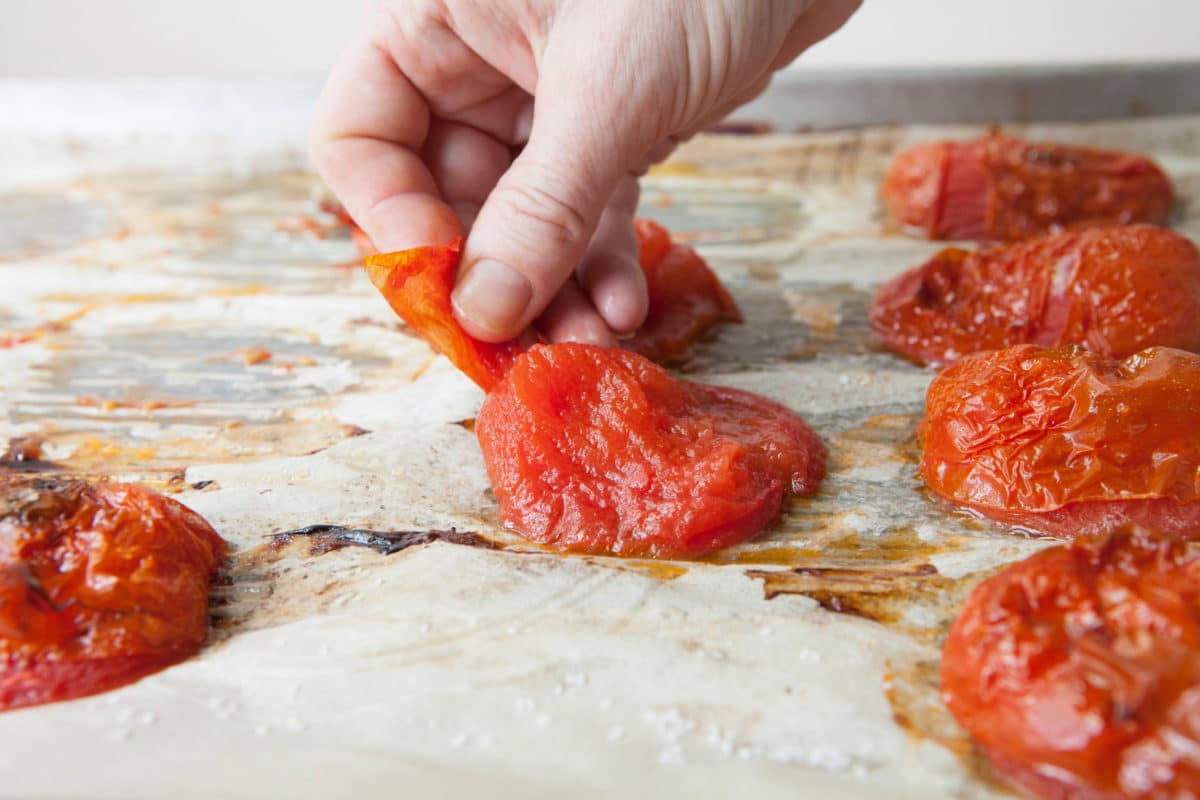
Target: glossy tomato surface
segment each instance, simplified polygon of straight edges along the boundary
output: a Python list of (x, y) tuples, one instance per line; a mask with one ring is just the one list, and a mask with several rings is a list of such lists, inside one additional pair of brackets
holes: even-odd
[(1103, 532), (1122, 522), (1139, 522), (1176, 535), (1194, 535), (1200, 531), (1200, 354), (1154, 347), (1123, 360), (1107, 359), (1079, 348), (1042, 349), (1032, 344), (967, 356), (948, 368), (932, 382), (927, 393), (920, 470), (928, 486), (941, 497), (992, 519), (1066, 537)]
[(1044, 550), (981, 583), (967, 600), (946, 641), (941, 670), (943, 700), (960, 723), (981, 743), (999, 769), (1032, 796), (1060, 800), (1174, 799), (1200, 797), (1200, 553), (1195, 545), (1138, 528), (1126, 528), (1110, 535)]
[(476, 430), (504, 522), (534, 540), (562, 550), (634, 556), (696, 557), (753, 537), (777, 517), (784, 496), (814, 492), (825, 471), (826, 449), (802, 419), (782, 405), (746, 392), (680, 381), (639, 354), (578, 344), (537, 345), (518, 359), (509, 375), (486, 399), (476, 421)]
[(646, 278), (649, 300), (647, 319), (629, 343), (629, 348), (659, 363), (677, 363), (687, 359), (691, 345), (718, 324), (743, 321), (737, 305), (717, 276), (693, 249), (683, 244), (672, 242), (666, 229), (651, 220), (639, 219), (635, 221), (640, 247), (639, 259)]
[(994, 132), (972, 141), (941, 141), (918, 145), (897, 155), (886, 177), (881, 191), (893, 217), (904, 226), (932, 239), (1018, 241), (1075, 227), (1140, 222), (1161, 223), (1167, 218), (1175, 198), (1168, 176), (1151, 159), (1135, 154), (1051, 143), (1033, 143)]
[(391, 253), (366, 256), (365, 264), (370, 279), (396, 313), (437, 351), (447, 357), (452, 363), (485, 391), (489, 391), (504, 377), (521, 348), (516, 340), (495, 344), (476, 340), (464, 331), (453, 317), (451, 294), (461, 258), (461, 239), (446, 246), (418, 248)]
[(173, 500), (131, 484), (36, 481), (0, 489), (0, 710), (79, 697), (113, 689), (186, 658), (200, 647), (207, 635), (209, 585), (226, 551), (225, 543), (201, 517)]
[(878, 291), (870, 309), (871, 328), (890, 348), (921, 363), (943, 365), (971, 352), (1028, 343), (1049, 347), (1076, 343), (1107, 357), (1125, 357), (1153, 345), (1200, 351), (1200, 252), (1188, 239), (1170, 230), (1149, 225), (1102, 227), (972, 252), (955, 248), (944, 249), (928, 262), (893, 279)]

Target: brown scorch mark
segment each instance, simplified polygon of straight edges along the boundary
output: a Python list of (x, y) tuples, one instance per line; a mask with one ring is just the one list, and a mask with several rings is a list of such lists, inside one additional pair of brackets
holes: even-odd
[(454, 528), (447, 530), (435, 530), (379, 531), (324, 524), (319, 524), (269, 535), (272, 547), (281, 548), (301, 537), (309, 543), (309, 556), (317, 556), (347, 547), (365, 547), (383, 555), (391, 555), (413, 546), (442, 541), (452, 544), (488, 549), (502, 549), (501, 545), (470, 531), (460, 531)]

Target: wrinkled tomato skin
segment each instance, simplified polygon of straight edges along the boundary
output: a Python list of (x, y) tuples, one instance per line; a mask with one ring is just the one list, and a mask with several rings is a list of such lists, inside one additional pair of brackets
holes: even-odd
[(1101, 532), (1123, 522), (1138, 522), (1181, 537), (1200, 533), (1200, 372), (1200, 354), (1154, 347), (1123, 360), (1110, 360), (1078, 348), (1045, 349), (1026, 345), (966, 356), (933, 380), (927, 393), (920, 472), (933, 493), (988, 518), (1035, 531), (1071, 537)]
[(1049, 143), (1032, 143), (994, 132), (969, 142), (940, 141), (918, 145), (896, 156), (880, 191), (894, 219), (906, 227), (934, 240), (1019, 241), (1072, 228), (1140, 222), (1161, 223), (1167, 218), (1174, 202), (1174, 192), (1168, 177), (1154, 161), (1136, 154)]
[(451, 294), (461, 258), (461, 239), (440, 247), (423, 247), (391, 253), (368, 256), (364, 262), (370, 279), (396, 313), (437, 351), (442, 354), (485, 391), (491, 390), (505, 375), (516, 357), (523, 349), (516, 339), (496, 344), (476, 340), (460, 327), (453, 316)]
[(692, 248), (671, 241), (669, 234), (664, 228), (651, 220), (637, 219), (635, 225), (639, 240), (639, 259), (646, 279), (649, 302), (647, 318), (628, 345), (630, 349), (656, 362), (671, 364), (686, 361), (691, 345), (719, 323), (741, 323), (742, 317), (736, 303), (716, 275)]
[(998, 769), (1031, 796), (1059, 800), (1175, 799), (1200, 796), (1200, 610), (1200, 554), (1194, 545), (1135, 526), (1110, 534), (1044, 550), (981, 583), (967, 600), (945, 642), (941, 673), (942, 698), (959, 723), (981, 743)]
[(751, 538), (777, 517), (784, 496), (813, 493), (824, 475), (826, 450), (810, 428), (789, 409), (750, 393), (678, 380), (639, 354), (579, 344), (536, 345), (518, 359), (508, 377), (485, 399), (475, 427), (504, 522), (533, 540), (564, 551), (628, 556), (697, 557)]
[(207, 637), (209, 586), (227, 549), (225, 543), (200, 516), (174, 501), (134, 485), (40, 481), (3, 489), (0, 522), (0, 710), (71, 699), (114, 689), (191, 656)]
[(922, 364), (945, 365), (967, 353), (1028, 343), (1050, 347), (1077, 343), (1107, 357), (1123, 358), (1153, 345), (1200, 351), (1200, 252), (1190, 240), (1170, 230), (1146, 224), (1097, 228), (973, 252), (955, 248), (943, 250), (926, 263), (895, 278), (878, 291), (870, 309), (871, 329), (892, 349)]

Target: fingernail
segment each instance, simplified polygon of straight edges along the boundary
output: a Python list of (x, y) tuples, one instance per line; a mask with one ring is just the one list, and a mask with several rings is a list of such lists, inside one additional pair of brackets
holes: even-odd
[(522, 318), (532, 299), (532, 286), (524, 276), (501, 262), (484, 258), (474, 263), (451, 297), (459, 314), (483, 329), (500, 333), (509, 330)]

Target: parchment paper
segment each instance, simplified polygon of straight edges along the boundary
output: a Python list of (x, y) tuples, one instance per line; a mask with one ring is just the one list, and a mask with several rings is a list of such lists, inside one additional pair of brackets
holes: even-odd
[[(316, 207), (321, 190), (294, 142), (242, 144), (215, 134), (53, 139), (0, 135), (0, 335), (34, 339), (0, 351), (0, 439), (39, 438), (51, 473), (143, 481), (196, 508), (237, 548), (226, 579), (215, 591), (212, 643), (193, 660), (108, 695), (0, 715), (0, 798), (78, 798), (582, 797), (979, 798), (999, 795), (985, 766), (936, 700), (939, 642), (965, 592), (991, 570), (1043, 546), (956, 514), (920, 492), (912, 437), (930, 374), (875, 348), (865, 323), (871, 288), (937, 249), (887, 228), (876, 198), (877, 183), (896, 149), (925, 138), (974, 133), (971, 129), (881, 128), (806, 136), (701, 136), (646, 179), (642, 210), (696, 245), (722, 275), (748, 319), (699, 346), (687, 377), (760, 392), (805, 414), (831, 448), (831, 472), (817, 498), (796, 502), (765, 537), (699, 564), (557, 556), (501, 529), (470, 424), (482, 395), (398, 323), (363, 275), (346, 234)], [(1185, 198), (1175, 224), (1200, 235), (1200, 120), (1184, 118), (1015, 131), (1143, 151), (1161, 160)], [(458, 535), (384, 554), (356, 545), (332, 550), (303, 534), (282, 542), (271, 535), (318, 524), (392, 532), (456, 531)]]

